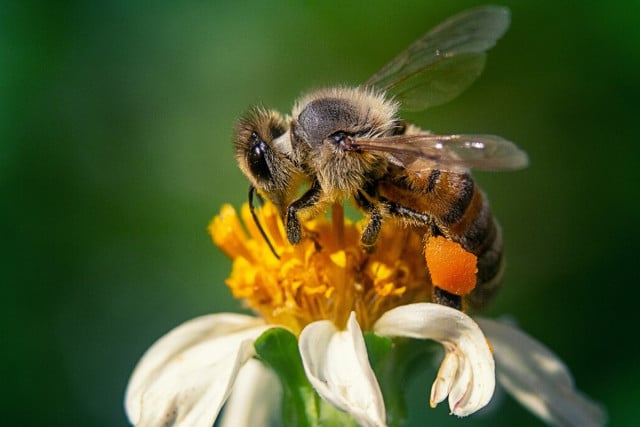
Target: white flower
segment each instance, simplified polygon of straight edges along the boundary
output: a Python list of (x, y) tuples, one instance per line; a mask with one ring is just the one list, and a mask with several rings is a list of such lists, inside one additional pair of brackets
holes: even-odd
[[(233, 388), (233, 393), (225, 412), (224, 425), (243, 426), (267, 425), (267, 420), (279, 412), (277, 379), (263, 366), (252, 359), (254, 340), (268, 328), (260, 319), (236, 314), (216, 314), (195, 319), (176, 328), (153, 345), (138, 364), (131, 378), (126, 395), (127, 415), (133, 424), (139, 426), (212, 426)], [(432, 339), (443, 343), (445, 355), (432, 389), (431, 404), (437, 404), (448, 396), (451, 413), (462, 416), (475, 412), (490, 401), (494, 387), (494, 358), (478, 324), (462, 312), (436, 304), (418, 303), (396, 308), (383, 315), (375, 324), (374, 331), (381, 335)], [(601, 409), (577, 392), (563, 363), (544, 347), (513, 327), (482, 318), (479, 322), (490, 338), (497, 364), (497, 377), (507, 391), (545, 421), (558, 425), (594, 426), (604, 424), (604, 415)], [(360, 326), (352, 314), (345, 330), (338, 330), (330, 321), (317, 321), (308, 325), (299, 336), (299, 348), (307, 377), (321, 397), (349, 414), (362, 426), (386, 426), (384, 404), (378, 383), (369, 364)]]
[[(259, 319), (248, 316), (229, 314), (216, 314), (195, 319), (180, 326), (159, 340), (147, 351), (132, 375), (126, 394), (126, 408), (130, 421), (137, 426), (183, 425), (188, 426), (211, 426), (229, 395), (239, 372), (254, 354), (253, 343), (268, 327)], [(441, 305), (425, 303), (408, 305), (391, 310), (377, 322), (374, 331), (384, 335), (434, 339), (442, 342), (447, 352), (432, 394), (432, 404), (441, 401), (449, 394), (452, 413), (463, 416), (473, 412), (485, 405), (492, 396), (494, 384), (493, 359), (483, 335), (477, 325), (464, 313)], [(299, 348), (307, 377), (320, 396), (351, 415), (360, 424), (366, 426), (385, 426), (385, 409), (381, 391), (369, 362), (360, 326), (352, 313), (345, 330), (339, 330), (329, 321), (317, 321), (310, 324), (300, 333)], [(229, 412), (234, 408), (227, 408), (227, 414), (237, 426), (241, 417), (247, 417), (245, 405), (233, 417)], [(261, 412), (262, 396), (255, 400), (250, 412)], [(253, 387), (259, 388), (265, 380), (256, 376)], [(252, 393), (245, 385), (239, 393)], [(246, 425), (254, 425), (255, 420), (246, 420)]]
[[(461, 311), (427, 302), (431, 291), (429, 274), (424, 264), (422, 234), (389, 223), (382, 230), (377, 242), (386, 249), (370, 254), (360, 250), (361, 225), (342, 220), (342, 215), (332, 215), (332, 223), (321, 218), (304, 224), (314, 237), (289, 246), (279, 213), (268, 203), (257, 213), (279, 256), (275, 258), (255, 224), (248, 206), (242, 209), (244, 228), (234, 209), (226, 205), (210, 227), (213, 239), (233, 261), (233, 270), (226, 282), (233, 294), (261, 317), (225, 313), (205, 316), (186, 322), (157, 341), (140, 360), (127, 387), (125, 407), (130, 421), (137, 426), (212, 426), (215, 421), (224, 427), (269, 425), (281, 415), (281, 404), (302, 406), (302, 416), (336, 419), (344, 415), (332, 410), (334, 405), (362, 426), (385, 426), (387, 418), (383, 395), (370, 363), (362, 331), (371, 331), (380, 336), (435, 340), (444, 346), (444, 356), (431, 389), (430, 402), (432, 407), (448, 398), (451, 414), (464, 417), (484, 407), (492, 399), (496, 379), (517, 399), (545, 421), (559, 425), (594, 426), (605, 422), (602, 410), (576, 391), (569, 373), (556, 356), (517, 329), (484, 318), (478, 323)], [(299, 400), (280, 401), (281, 395), (292, 386), (256, 359), (256, 340), (269, 328), (286, 328), (297, 337), (298, 356), (282, 355), (281, 361), (303, 364), (294, 376), (302, 373), (325, 403), (318, 401), (307, 383)], [(270, 341), (260, 340), (261, 358), (280, 357), (280, 353), (262, 353)]]

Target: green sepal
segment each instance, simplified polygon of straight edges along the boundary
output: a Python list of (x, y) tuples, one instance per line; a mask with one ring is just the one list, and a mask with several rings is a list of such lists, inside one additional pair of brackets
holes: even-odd
[(377, 335), (372, 332), (366, 332), (363, 334), (367, 349), (368, 357), (371, 365), (374, 369), (387, 357), (389, 352), (392, 348), (392, 342), (390, 338)]
[(280, 380), (283, 392), (282, 401), (282, 419), (283, 425), (300, 426), (319, 426), (320, 406), (320, 398), (307, 380), (299, 353), (297, 339), (294, 334), (284, 328), (272, 328), (263, 333), (256, 341), (254, 345), (259, 359), (274, 371)]

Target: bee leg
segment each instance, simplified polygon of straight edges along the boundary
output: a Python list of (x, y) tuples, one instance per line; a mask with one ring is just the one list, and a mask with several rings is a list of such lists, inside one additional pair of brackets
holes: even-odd
[[(442, 235), (441, 230), (431, 216), (423, 213), (417, 212), (406, 207), (384, 199), (383, 201), (388, 208), (389, 213), (399, 218), (414, 224), (419, 224), (428, 227), (430, 234), (434, 236)], [(432, 302), (460, 310), (462, 310), (462, 297), (449, 292), (436, 286), (433, 286), (432, 297)]]
[(414, 226), (423, 226), (428, 228), (430, 233), (434, 236), (443, 235), (438, 225), (432, 216), (424, 213), (415, 211), (402, 205), (396, 203), (382, 197), (379, 197), (381, 202), (385, 207), (387, 213), (409, 225)]
[(363, 209), (367, 211), (368, 217), (368, 221), (361, 235), (361, 244), (364, 250), (369, 253), (374, 252), (376, 248), (375, 245), (381, 229), (383, 216), (380, 209), (380, 206), (370, 201), (362, 192), (358, 192), (355, 197), (356, 203)]
[(462, 297), (458, 295), (453, 294), (438, 287), (434, 285), (432, 296), (432, 302), (460, 310), (462, 310)]
[(286, 220), (286, 229), (287, 237), (290, 243), (295, 244), (299, 243), (302, 238), (302, 228), (297, 215), (299, 210), (312, 206), (318, 203), (322, 190), (318, 182), (315, 179), (312, 185), (301, 197), (294, 201), (287, 207)]
[(379, 210), (376, 208), (370, 212), (369, 220), (362, 234), (361, 239), (361, 244), (363, 248), (366, 252), (371, 253), (376, 250), (376, 242), (380, 232), (382, 224), (382, 215)]

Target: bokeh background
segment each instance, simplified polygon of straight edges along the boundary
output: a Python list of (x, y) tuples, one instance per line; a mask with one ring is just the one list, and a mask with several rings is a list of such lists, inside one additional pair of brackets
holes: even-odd
[[(137, 3), (122, 0), (106, 2), (3, 2), (0, 6), (0, 143), (2, 327), (0, 425), (125, 426), (122, 400), (127, 379), (138, 358), (155, 339), (179, 323), (202, 314), (240, 309), (223, 284), (231, 264), (210, 242), (204, 228), (223, 203), (239, 205), (246, 200), (247, 182), (234, 164), (230, 141), (233, 122), (246, 107), (257, 102), (286, 111), (302, 91), (323, 85), (362, 82), (423, 32), (452, 14), (481, 3), (466, 1), (361, 2), (256, 2), (208, 1)], [(530, 154), (531, 168), (518, 173), (476, 174), (504, 228), (509, 263), (504, 288), (489, 315), (511, 314), (521, 326), (559, 354), (571, 368), (579, 388), (606, 405), (612, 425), (636, 425), (639, 372), (637, 347), (638, 245), (638, 179), (640, 98), (640, 6), (625, 0), (577, 3), (544, 0), (540, 2), (505, 1), (513, 13), (511, 29), (491, 52), (484, 74), (471, 89), (451, 103), (409, 118), (437, 132), (497, 133), (515, 141)], [(427, 409), (428, 376), (412, 384), (414, 425), (539, 425), (539, 421), (507, 397), (492, 411), (460, 421), (448, 416), (445, 404), (435, 410)]]

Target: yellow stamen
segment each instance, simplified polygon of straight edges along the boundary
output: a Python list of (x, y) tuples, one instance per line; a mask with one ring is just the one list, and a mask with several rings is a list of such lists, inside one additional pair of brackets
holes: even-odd
[(214, 241), (233, 262), (232, 272), (226, 282), (235, 297), (243, 300), (247, 306), (257, 312), (269, 323), (284, 326), (298, 334), (305, 325), (317, 320), (330, 319), (339, 327), (344, 327), (350, 313), (354, 310), (362, 328), (367, 331), (383, 313), (394, 307), (411, 303), (429, 301), (432, 291), (431, 281), (423, 254), (423, 236), (420, 232), (386, 220), (377, 241), (377, 251), (369, 253), (361, 248), (360, 238), (364, 224), (345, 220), (340, 205), (332, 209), (332, 222), (323, 217), (304, 222), (305, 236), (298, 245), (290, 245), (279, 214), (272, 204), (267, 204), (257, 212), (258, 218), (280, 258), (274, 257), (251, 217), (249, 207), (245, 204), (240, 211), (241, 221), (232, 207), (226, 204), (208, 227)]

